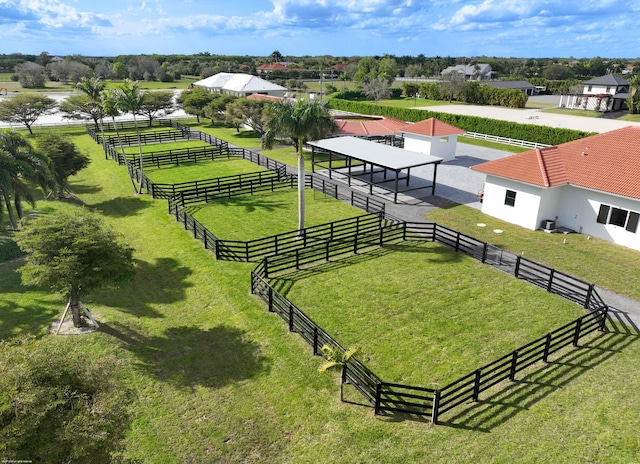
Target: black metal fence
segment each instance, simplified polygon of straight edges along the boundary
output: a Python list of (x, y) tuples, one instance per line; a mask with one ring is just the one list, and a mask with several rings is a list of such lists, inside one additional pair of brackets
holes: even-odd
[[(347, 365), (347, 380), (375, 409), (376, 414), (384, 412), (400, 412), (430, 418), (436, 425), (441, 415), (469, 401), (477, 401), (481, 393), (505, 380), (515, 381), (518, 373), (538, 363), (547, 363), (550, 355), (570, 346), (577, 346), (582, 338), (605, 329), (608, 309), (591, 284), (531, 261), (516, 256), (513, 275), (589, 308), (589, 313), (519, 348), (439, 389), (384, 382), (355, 359)], [(252, 291), (267, 303), (270, 311), (275, 312), (288, 322), (290, 331), (299, 333), (313, 348), (314, 355), (320, 354), (317, 346), (331, 344), (344, 351), (340, 345), (290, 301), (269, 284), (269, 278), (282, 272), (313, 265), (340, 255), (367, 251), (388, 243), (404, 240), (417, 240), (435, 241), (487, 263), (499, 267), (488, 259), (489, 254), (486, 243), (434, 223), (396, 223), (381, 223), (379, 231), (371, 231), (334, 243), (317, 243), (293, 252), (265, 258), (252, 272)]]

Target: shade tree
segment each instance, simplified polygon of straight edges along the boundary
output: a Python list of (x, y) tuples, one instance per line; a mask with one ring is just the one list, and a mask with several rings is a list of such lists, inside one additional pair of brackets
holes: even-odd
[(54, 100), (44, 95), (32, 94), (19, 94), (9, 99), (0, 101), (0, 120), (11, 123), (24, 124), (32, 135), (32, 126), (36, 121), (41, 116), (53, 113), (58, 105)]

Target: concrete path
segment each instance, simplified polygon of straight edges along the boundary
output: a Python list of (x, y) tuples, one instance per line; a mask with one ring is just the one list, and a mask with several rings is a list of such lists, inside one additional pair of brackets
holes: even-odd
[(640, 126), (640, 122), (623, 121), (600, 118), (594, 118), (551, 113), (546, 113), (538, 109), (511, 109), (492, 106), (470, 105), (445, 105), (441, 106), (431, 106), (419, 107), (421, 109), (452, 114), (468, 115), (514, 122), (526, 124), (530, 124), (601, 133), (633, 125)]

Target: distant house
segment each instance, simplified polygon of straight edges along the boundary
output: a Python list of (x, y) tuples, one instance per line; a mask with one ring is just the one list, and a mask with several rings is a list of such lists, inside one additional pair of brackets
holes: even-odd
[(560, 227), (607, 240), (633, 249), (640, 250), (640, 161), (640, 127), (632, 126), (607, 132), (557, 146), (533, 150), (477, 165), (470, 168), (486, 174), (482, 212), (494, 217), (534, 230)]
[(583, 82), (583, 90), (582, 94), (562, 94), (559, 104), (560, 108), (587, 110), (603, 112), (622, 110), (627, 109), (626, 100), (630, 95), (630, 89), (629, 82), (623, 78), (612, 74), (608, 74), (597, 78)]
[(450, 161), (454, 159), (456, 154), (457, 140), (458, 135), (464, 134), (465, 131), (434, 118), (430, 118), (414, 124), (407, 124), (396, 132), (404, 138), (404, 148), (409, 151), (418, 152), (437, 157), (442, 158), (443, 161)]
[(519, 90), (529, 96), (532, 96), (539, 93), (538, 87), (535, 86), (526, 81), (518, 80), (512, 81), (491, 81), (483, 83), (483, 85), (487, 85), (495, 88), (502, 89), (512, 89)]
[(192, 85), (203, 88), (215, 93), (222, 93), (239, 97), (246, 97), (253, 94), (270, 95), (279, 97), (283, 97), (287, 90), (286, 88), (252, 75), (240, 73), (220, 73), (196, 82)]
[(493, 73), (490, 64), (477, 64), (475, 65), (461, 65), (451, 66), (442, 71), (441, 74), (443, 76), (447, 74), (455, 72), (463, 76), (465, 80), (487, 80), (491, 79)]

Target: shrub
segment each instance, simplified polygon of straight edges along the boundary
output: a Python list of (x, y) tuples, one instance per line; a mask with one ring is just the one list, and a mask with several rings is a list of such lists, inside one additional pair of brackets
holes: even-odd
[(17, 460), (29, 460), (35, 462), (83, 462), (102, 463), (113, 462), (122, 447), (124, 436), (129, 427), (130, 417), (128, 405), (132, 395), (122, 379), (123, 361), (110, 353), (94, 359), (88, 358), (79, 344), (67, 339), (49, 337), (42, 340), (0, 341), (0, 363), (4, 372), (0, 379), (0, 455)]

